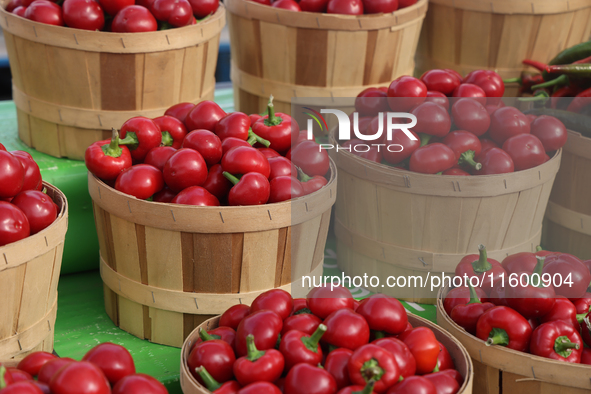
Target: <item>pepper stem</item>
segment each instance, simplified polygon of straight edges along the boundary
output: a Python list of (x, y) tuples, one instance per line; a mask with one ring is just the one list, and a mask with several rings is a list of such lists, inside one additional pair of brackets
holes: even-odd
[(527, 59), (526, 59), (521, 62), (524, 64), (535, 68), (541, 72), (544, 72), (546, 68), (547, 65), (541, 62), (533, 60)]
[(574, 349), (578, 350), (580, 347), (578, 343), (574, 343), (570, 341), (570, 339), (566, 336), (559, 336), (555, 341), (554, 347), (554, 351), (559, 355), (567, 359), (572, 353), (573, 348)]
[(129, 145), (134, 149), (139, 145), (139, 141), (137, 136), (135, 132), (127, 132), (125, 138), (123, 139), (119, 138), (117, 142), (121, 145)]
[(576, 318), (578, 323), (580, 324), (584, 322), (584, 320), (588, 313), (583, 313), (579, 314), (576, 314)]
[(375, 385), (375, 381), (374, 380), (370, 380), (362, 391), (356, 391), (351, 393), (354, 394), (372, 394), (374, 385)]
[(470, 300), (467, 304), (481, 303), (477, 294), (474, 287), (472, 286), (470, 281), (468, 279), (468, 285), (470, 293)]
[(6, 383), (5, 376), (8, 372), (5, 366), (4, 365), (0, 365), (0, 390), (6, 387), (8, 384)]
[(542, 249), (541, 245), (538, 245), (536, 248), (536, 252), (538, 252), (543, 251), (543, 247)]
[(299, 178), (301, 182), (307, 182), (312, 179), (311, 177), (304, 173), (302, 169), (298, 167), (297, 167)]
[(545, 257), (543, 256), (535, 256), (538, 261), (534, 269), (530, 283), (534, 283), (533, 278), (537, 273), (539, 283), (537, 287), (539, 288), (543, 288), (545, 287), (542, 280), (541, 280), (543, 272), (543, 269)]
[(218, 339), (220, 338), (216, 338), (207, 332), (207, 331), (200, 328), (199, 332), (199, 336), (204, 342), (210, 340)]
[(439, 362), (438, 362), (432, 372), (433, 373), (439, 372), (440, 371), (439, 366)]
[(360, 371), (366, 382), (372, 381), (377, 381), (381, 379), (381, 378), (385, 372), (380, 366), (378, 361), (372, 358), (364, 363), (361, 368)]
[(522, 78), (520, 77), (514, 77), (516, 78), (505, 79), (502, 81), (506, 84), (513, 83), (519, 83), (521, 86), (522, 82)]
[(458, 160), (458, 164), (461, 166), (466, 165), (471, 167), (477, 170), (479, 170), (482, 168), (482, 164), (477, 162), (474, 160), (475, 152), (472, 150), (468, 150), (460, 155), (460, 157)]
[(122, 149), (119, 145), (119, 136), (118, 131), (114, 128), (112, 128), (112, 135), (111, 142), (107, 145), (103, 145), (101, 148), (103, 152), (106, 156), (115, 157), (115, 158), (120, 157), (122, 153)]
[(492, 345), (507, 346), (509, 342), (509, 337), (507, 333), (504, 329), (498, 328), (493, 328), (490, 332), (486, 344), (488, 346)]
[(375, 339), (381, 339), (386, 337), (386, 335), (384, 331), (374, 331), (374, 335)]
[(233, 183), (233, 185), (236, 185), (240, 180), (236, 177), (228, 172), (224, 171), (223, 174), (223, 176), (227, 178), (229, 181)]
[(257, 142), (262, 144), (263, 145), (268, 148), (271, 144), (269, 140), (264, 139), (256, 134), (249, 128), (247, 142), (251, 145), (253, 145)]
[(280, 117), (275, 116), (274, 106), (273, 101), (274, 98), (271, 94), (268, 104), (268, 117), (264, 122), (265, 125), (270, 127), (271, 126), (276, 126), (282, 123), (283, 118), (282, 120)]
[(480, 256), (478, 260), (472, 262), (472, 266), (475, 273), (484, 273), (492, 269), (492, 265), (487, 259), (487, 254), (486, 249), (484, 245), (480, 244), (478, 247)]
[(247, 355), (247, 359), (252, 362), (254, 362), (261, 358), (261, 357), (265, 355), (265, 351), (259, 351), (256, 347), (254, 340), (254, 335), (250, 334), (246, 337)]
[(569, 80), (568, 75), (564, 74), (552, 80), (539, 84), (535, 85), (531, 87), (532, 90), (536, 90), (542, 88), (546, 88), (561, 85), (567, 85), (569, 84)]
[(169, 131), (162, 131), (162, 135), (161, 144), (163, 146), (172, 146), (174, 142), (174, 140)]
[(205, 367), (201, 366), (195, 369), (195, 370), (199, 376), (203, 381), (205, 385), (209, 391), (213, 392), (221, 387), (222, 385), (213, 378), (206, 369)]
[(421, 142), (420, 147), (426, 146), (428, 144), (432, 137), (432, 135), (427, 134), (423, 133), (419, 133), (420, 141)]
[(309, 337), (302, 337), (301, 340), (307, 349), (315, 353), (318, 353), (318, 345), (320, 340), (324, 334), (327, 330), (327, 326), (323, 324), (320, 324), (314, 333)]

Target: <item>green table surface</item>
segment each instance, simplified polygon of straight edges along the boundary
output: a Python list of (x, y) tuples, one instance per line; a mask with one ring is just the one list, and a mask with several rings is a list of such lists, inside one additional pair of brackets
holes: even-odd
[[(92, 347), (103, 342), (115, 342), (129, 349), (135, 361), (138, 372), (146, 373), (155, 377), (165, 384), (171, 394), (181, 393), (179, 381), (180, 349), (151, 343), (137, 338), (121, 330), (113, 324), (105, 312), (103, 300), (103, 286), (98, 269), (98, 246), (92, 213), (91, 202), (87, 188), (87, 173), (83, 162), (56, 158), (37, 152), (27, 147), (18, 139), (15, 107), (13, 102), (0, 102), (0, 141), (10, 150), (25, 150), (31, 153), (39, 165), (44, 179), (60, 188), (66, 195), (70, 204), (69, 217), (69, 228), (66, 238), (62, 274), (58, 289), (58, 311), (55, 329), (55, 350), (61, 357), (71, 357), (78, 360)], [(337, 265), (335, 240), (331, 235), (327, 241), (325, 253), (324, 276), (341, 276)], [(435, 322), (435, 306), (403, 302), (406, 310)], [(232, 89), (228, 88), (216, 89), (215, 99), (225, 111), (233, 111)], [(352, 288), (351, 291), (355, 298), (360, 299), (369, 296), (370, 292), (361, 288)]]

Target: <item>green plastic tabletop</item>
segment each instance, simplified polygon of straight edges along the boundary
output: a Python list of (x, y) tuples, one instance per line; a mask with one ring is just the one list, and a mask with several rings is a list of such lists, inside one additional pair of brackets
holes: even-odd
[[(57, 159), (30, 149), (18, 140), (14, 102), (0, 102), (0, 141), (10, 150), (19, 149), (29, 151), (40, 165), (44, 179), (60, 188), (67, 195), (70, 205), (70, 221), (65, 246), (63, 275), (60, 279), (58, 290), (58, 311), (55, 329), (55, 350), (61, 357), (71, 357), (78, 360), (91, 348), (100, 343), (110, 341), (124, 346), (129, 349), (135, 361), (138, 372), (146, 373), (155, 377), (165, 384), (171, 394), (181, 393), (179, 381), (180, 349), (151, 343), (137, 338), (117, 328), (109, 318), (104, 310), (102, 282), (98, 270), (98, 246), (86, 180), (87, 173), (83, 162), (64, 159)], [(336, 244), (334, 238), (330, 235), (325, 251), (324, 276), (340, 276), (336, 258)], [(408, 311), (435, 322), (435, 306), (403, 302)], [(232, 89), (226, 88), (216, 90), (215, 100), (227, 111), (233, 111)], [(369, 296), (370, 292), (361, 288), (351, 288), (352, 293), (357, 300)]]

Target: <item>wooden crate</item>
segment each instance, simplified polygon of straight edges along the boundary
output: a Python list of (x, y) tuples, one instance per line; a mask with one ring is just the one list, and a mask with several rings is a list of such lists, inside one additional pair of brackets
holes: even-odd
[[(424, 23), (417, 51), (417, 72), (420, 74), (432, 68), (451, 68), (464, 75), (476, 69), (488, 69), (497, 71), (504, 79), (518, 77), (526, 67), (521, 64), (522, 60), (528, 58), (546, 62), (550, 60), (563, 49), (588, 40), (591, 34), (591, 0), (430, 0), (428, 13)], [(505, 96), (517, 96), (517, 85), (506, 88)]]
[(205, 21), (186, 27), (147, 33), (117, 33), (81, 30), (38, 23), (0, 10), (0, 21), (8, 53), (13, 81), (13, 98), (17, 107), (19, 137), (27, 145), (52, 156), (83, 160), (85, 149), (95, 141), (110, 138), (112, 128), (119, 128), (129, 118), (140, 115), (152, 118), (163, 115), (167, 108), (179, 102), (196, 102), (214, 98), (215, 75), (220, 33), (225, 24), (225, 10), (221, 3), (218, 11)]
[[(337, 238), (338, 266), (348, 275), (374, 275), (382, 278), (381, 285), (388, 276), (421, 277), (415, 281), (428, 281), (427, 286), (409, 285), (402, 288), (385, 286), (371, 289), (410, 301), (434, 304), (436, 300), (436, 290), (430, 290), (430, 277), (443, 273), (453, 273), (457, 264), (467, 254), (478, 253), (478, 244), (485, 244), (489, 257), (500, 260), (510, 254), (525, 251), (534, 251), (541, 238), (542, 222), (554, 180), (560, 164), (561, 151), (543, 165), (527, 170), (506, 174), (468, 177), (419, 174), (368, 161), (343, 150), (330, 150), (339, 172), (338, 194), (335, 210), (335, 230)], [(336, 136), (331, 134), (331, 143), (336, 145)]]
[(543, 244), (546, 249), (559, 251), (572, 254), (584, 260), (591, 259), (591, 197), (591, 138), (583, 137), (580, 133), (569, 131), (567, 143), (563, 148), (563, 155), (560, 169), (557, 175), (546, 213), (546, 219), (543, 234)]
[(37, 351), (53, 352), (54, 331), (57, 309), (57, 288), (68, 221), (68, 207), (65, 195), (58, 189), (44, 181), (48, 194), (58, 206), (58, 216), (54, 223), (40, 232), (20, 241), (0, 247), (0, 287), (3, 300), (0, 304), (0, 362), (15, 363), (30, 353)]
[(119, 192), (89, 174), (89, 191), (92, 198), (101, 256), (101, 275), (104, 283), (106, 312), (116, 325), (134, 335), (158, 343), (179, 347), (195, 327), (233, 305), (240, 303), (249, 304), (261, 293), (272, 288), (281, 288), (296, 294), (308, 294), (301, 277), (305, 275), (322, 276), (324, 253), (332, 206), (336, 198), (336, 172), (332, 162), (329, 184), (317, 192), (291, 201), (257, 206), (229, 207), (200, 207), (143, 201)]
[[(433, 331), (438, 341), (442, 343), (448, 350), (455, 364), (457, 370), (464, 378), (464, 382), (457, 394), (473, 394), (473, 366), (468, 354), (462, 345), (452, 336), (447, 332), (428, 320), (409, 313), (408, 318), (409, 323), (414, 327), (427, 327)], [(212, 394), (194, 378), (190, 372), (187, 364), (188, 356), (193, 345), (199, 337), (199, 328), (203, 329), (207, 331), (217, 327), (219, 322), (219, 316), (204, 322), (191, 333), (184, 342), (181, 355), (180, 378), (181, 387), (184, 394)], [(476, 390), (475, 393), (480, 393)]]
[(413, 75), (414, 57), (422, 23), (427, 10), (427, 0), (419, 0), (417, 4), (389, 14), (352, 16), (289, 11), (266, 6), (246, 0), (226, 0), (232, 52), (232, 77), (236, 110), (248, 113), (259, 113), (265, 110), (270, 94), (275, 96), (275, 111), (291, 114), (291, 99), (295, 97), (303, 98), (326, 97), (356, 97), (359, 92), (370, 86), (388, 86), (392, 80), (401, 75)]
[(500, 346), (486, 346), (485, 342), (470, 334), (450, 319), (443, 307), (443, 301), (450, 288), (441, 288), (438, 295), (437, 306), (437, 321), (439, 325), (453, 336), (465, 347), (471, 358), (474, 366), (474, 392), (481, 394), (519, 393), (538, 394), (560, 393), (571, 394), (579, 394), (588, 393), (591, 389), (591, 366), (582, 364), (574, 364), (549, 359), (510, 349)]

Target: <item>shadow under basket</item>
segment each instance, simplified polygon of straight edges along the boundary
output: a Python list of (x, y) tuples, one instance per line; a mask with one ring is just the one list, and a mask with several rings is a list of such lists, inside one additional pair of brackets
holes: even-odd
[(249, 304), (260, 294), (270, 289), (280, 288), (295, 294), (307, 295), (309, 281), (302, 281), (302, 276), (321, 276), (332, 205), (336, 198), (336, 167), (331, 163), (328, 185), (316, 192), (291, 201), (257, 206), (223, 207), (202, 207), (151, 202), (140, 200), (111, 188), (90, 174), (88, 180), (101, 252), (101, 276), (104, 283), (106, 312), (118, 327), (138, 337), (162, 344), (179, 347), (196, 326), (236, 304)]
[(68, 224), (68, 205), (65, 195), (58, 189), (44, 181), (47, 193), (58, 207), (58, 216), (51, 225), (38, 233), (16, 242), (0, 247), (0, 288), (4, 299), (0, 304), (0, 361), (12, 365), (34, 351), (53, 351), (55, 324), (57, 309), (57, 289), (60, 272), (65, 237)]

